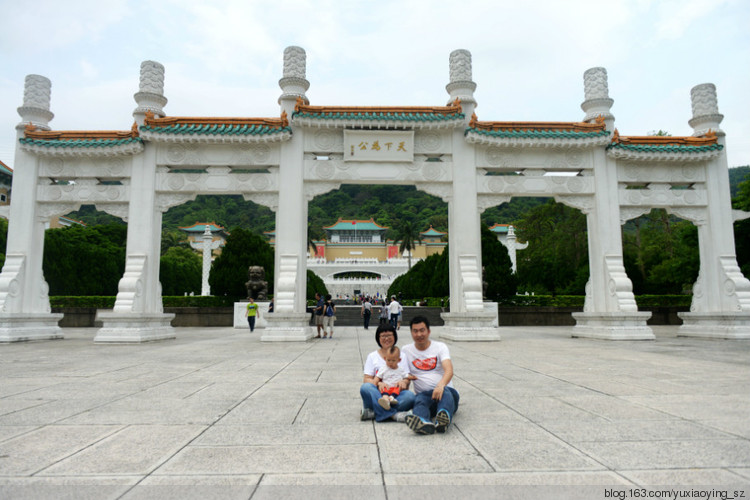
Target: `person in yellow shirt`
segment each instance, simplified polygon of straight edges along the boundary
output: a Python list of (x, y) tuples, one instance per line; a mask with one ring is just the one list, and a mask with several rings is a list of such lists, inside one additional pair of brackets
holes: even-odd
[(251, 332), (253, 332), (255, 327), (255, 323), (256, 317), (259, 313), (258, 308), (258, 304), (255, 303), (253, 298), (249, 298), (249, 302), (246, 308), (246, 315)]

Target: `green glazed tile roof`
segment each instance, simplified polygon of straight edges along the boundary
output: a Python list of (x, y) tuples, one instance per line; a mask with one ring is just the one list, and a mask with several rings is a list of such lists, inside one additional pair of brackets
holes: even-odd
[(20, 139), (21, 144), (53, 148), (90, 148), (111, 147), (143, 142), (139, 137), (123, 139), (48, 139), (50, 140), (27, 138), (25, 137)]
[(259, 136), (277, 134), (291, 131), (285, 114), (278, 118), (224, 118), (202, 117), (156, 117), (151, 113), (147, 113), (144, 124), (140, 127), (140, 131), (161, 134), (233, 136)]
[(203, 223), (197, 222), (191, 226), (183, 227), (179, 227), (179, 229), (186, 232), (197, 233), (204, 233), (206, 225), (210, 226), (211, 232), (219, 232), (224, 231), (224, 227), (220, 226), (213, 222), (209, 223)]
[(155, 118), (146, 120), (140, 128), (141, 131), (159, 134), (235, 135), (269, 135), (292, 131), (286, 120), (258, 118)]
[(498, 138), (523, 139), (579, 139), (601, 137), (611, 134), (605, 128), (603, 120), (595, 123), (571, 122), (480, 122), (474, 116), (464, 134), (474, 133), (480, 135)]
[(361, 107), (315, 106), (305, 105), (299, 100), (292, 116), (294, 117), (327, 120), (355, 120), (378, 121), (419, 122), (445, 122), (465, 119), (459, 102), (449, 106), (441, 107)]
[(345, 220), (339, 219), (334, 225), (322, 227), (326, 230), (371, 230), (371, 231), (375, 230), (380, 231), (388, 229), (388, 228), (379, 225), (371, 219), (369, 221), (359, 220)]
[(38, 130), (30, 124), (25, 128), (25, 136), (19, 139), (22, 145), (39, 146), (49, 148), (101, 148), (121, 146), (142, 142), (135, 127), (129, 131), (52, 131)]
[(663, 145), (645, 144), (633, 144), (613, 143), (606, 147), (609, 149), (613, 148), (641, 152), (652, 152), (675, 153), (696, 153), (721, 150), (723, 146), (719, 144), (703, 145), (683, 145), (667, 144)]
[(188, 134), (211, 135), (262, 135), (275, 134), (283, 132), (291, 132), (291, 127), (275, 127), (264, 125), (232, 124), (224, 124), (220, 125), (214, 124), (178, 124), (180, 125), (160, 126), (141, 126), (141, 130), (155, 133), (170, 134)]
[(435, 230), (432, 226), (427, 230), (419, 233), (423, 236), (428, 237), (440, 237), (447, 234), (446, 232), (443, 232)]
[(723, 150), (723, 145), (718, 144), (716, 133), (710, 132), (703, 137), (681, 136), (620, 136), (616, 129), (612, 141), (607, 147), (608, 150), (612, 149), (637, 152), (642, 153), (699, 153)]

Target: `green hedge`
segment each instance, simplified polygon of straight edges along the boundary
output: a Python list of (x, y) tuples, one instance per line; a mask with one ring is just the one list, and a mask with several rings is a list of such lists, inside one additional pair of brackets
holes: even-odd
[[(499, 307), (583, 307), (586, 297), (575, 295), (536, 295), (530, 296), (518, 295), (499, 302)], [(238, 299), (232, 297), (216, 296), (163, 296), (162, 301), (164, 307), (231, 307)], [(84, 307), (102, 309), (112, 309), (115, 301), (115, 296), (51, 296), (50, 301), (52, 308), (75, 307)], [(639, 308), (656, 307), (690, 307), (692, 295), (643, 295), (634, 297)], [(428, 307), (449, 307), (449, 297), (426, 297)], [(422, 300), (405, 299), (401, 305), (408, 306), (413, 306)], [(316, 305), (314, 300), (308, 302), (308, 306)]]
[[(230, 307), (238, 300), (230, 297), (218, 296), (163, 296), (162, 301), (164, 307)], [(114, 306), (115, 300), (115, 296), (52, 296), (50, 299), (51, 307), (56, 308), (78, 307), (85, 308), (110, 309)]]

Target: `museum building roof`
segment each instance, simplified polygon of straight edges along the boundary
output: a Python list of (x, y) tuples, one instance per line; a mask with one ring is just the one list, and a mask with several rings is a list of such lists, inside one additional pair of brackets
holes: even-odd
[(332, 225), (322, 227), (326, 230), (355, 230), (359, 231), (363, 230), (378, 231), (383, 231), (390, 228), (377, 224), (372, 218), (368, 220), (344, 220), (339, 218), (337, 222)]

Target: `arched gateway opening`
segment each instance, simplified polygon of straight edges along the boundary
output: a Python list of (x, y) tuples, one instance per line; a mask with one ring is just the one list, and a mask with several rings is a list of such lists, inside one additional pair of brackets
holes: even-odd
[[(6, 262), (0, 275), (0, 341), (60, 338), (59, 316), (51, 313), (41, 263), (45, 222), (86, 202), (128, 221), (126, 263), (113, 311), (98, 315), (103, 324), (95, 339), (99, 342), (137, 342), (174, 337), (170, 315), (163, 312), (157, 271), (162, 212), (200, 194), (237, 194), (275, 210), (275, 313), (269, 317), (262, 341), (303, 341), (312, 337), (305, 310), (306, 238), (308, 201), (345, 183), (411, 184), (449, 204), (450, 310), (438, 335), (452, 340), (500, 340), (496, 305), (482, 301), (480, 212), (519, 196), (549, 196), (586, 214), (590, 270), (584, 311), (575, 315), (574, 336), (610, 339), (651, 339), (654, 335), (646, 324), (649, 313), (639, 312), (623, 262), (621, 224), (658, 207), (698, 225), (701, 271), (695, 286), (691, 312), (682, 315), (681, 334), (741, 338), (750, 337), (750, 282), (740, 273), (735, 256), (732, 221), (749, 215), (731, 211), (724, 140), (714, 85), (706, 84), (692, 88), (692, 137), (622, 136), (615, 130), (605, 69), (593, 68), (584, 73), (584, 118), (571, 122), (515, 122), (481, 121), (476, 116), (470, 52), (461, 49), (451, 53), (448, 105), (431, 107), (350, 107), (310, 105), (307, 95), (306, 54), (299, 46), (285, 49), (279, 118), (216, 118), (166, 117), (163, 66), (151, 61), (143, 62), (132, 131), (50, 131), (50, 81), (34, 74), (27, 77), (17, 143)], [(75, 178), (74, 186), (50, 185), (49, 178)], [(512, 170), (518, 175), (485, 175)]]

